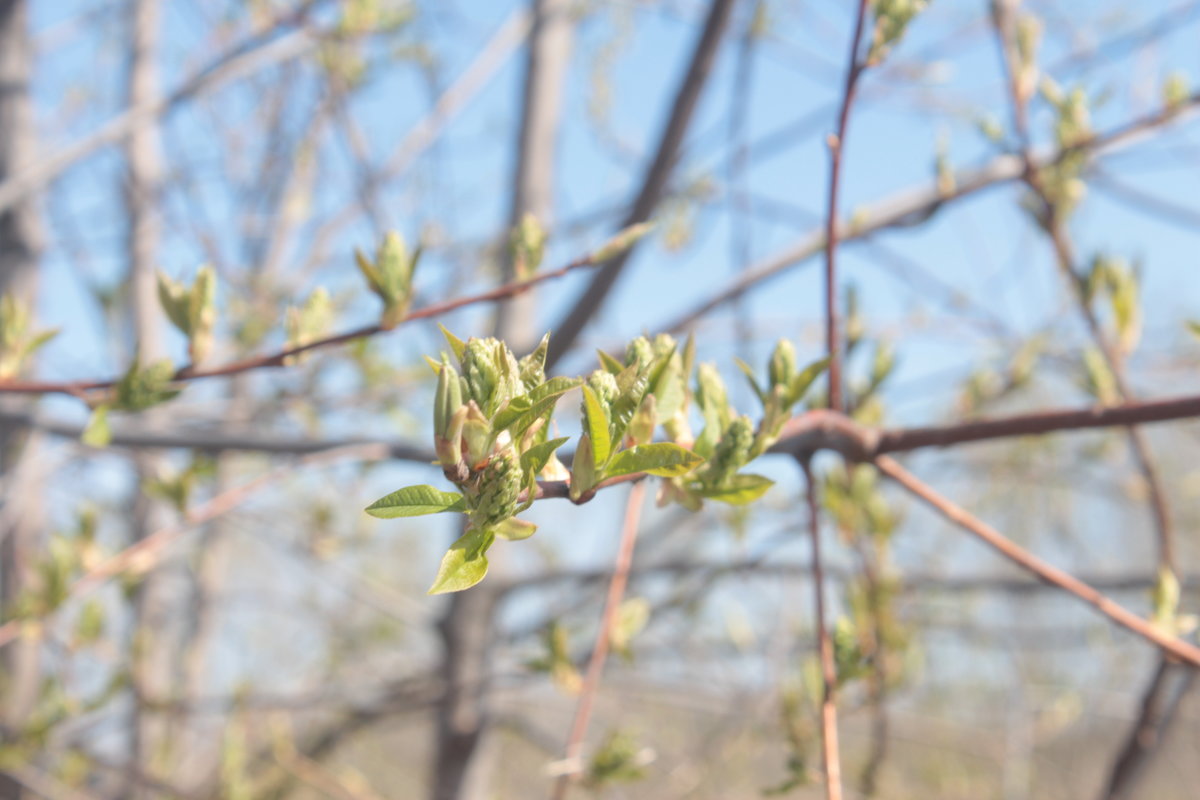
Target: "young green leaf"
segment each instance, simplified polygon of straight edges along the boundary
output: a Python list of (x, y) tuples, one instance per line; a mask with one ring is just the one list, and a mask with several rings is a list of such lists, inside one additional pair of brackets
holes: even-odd
[(612, 448), (612, 442), (610, 438), (610, 421), (605, 407), (592, 387), (585, 384), (583, 387), (584, 403), (587, 430), (591, 441), (592, 463), (596, 472), (600, 473), (610, 457)]
[(378, 500), (365, 509), (367, 513), (378, 518), (392, 518), (418, 516), (453, 511), (465, 511), (466, 508), (462, 494), (443, 492), (429, 485), (417, 485), (402, 488)]
[(427, 593), (431, 595), (461, 591), (476, 585), (486, 576), (488, 569), (487, 551), (496, 537), (491, 530), (470, 529), (452, 544), (442, 560), (436, 578)]
[(739, 369), (743, 372), (756, 396), (761, 402), (765, 400), (765, 395), (763, 390), (758, 383), (753, 368), (740, 358), (735, 358), (734, 360)]
[[(333, 308), (328, 291), (322, 287), (317, 287), (308, 297), (302, 306), (288, 308), (286, 318), (286, 325), (288, 336), (286, 348), (290, 349), (306, 345), (327, 335), (333, 323)], [(302, 362), (309, 353), (303, 353), (298, 355), (288, 357), (285, 361), (288, 365)]]
[(493, 529), (496, 536), (507, 541), (519, 541), (530, 537), (536, 532), (537, 528), (536, 524), (515, 518), (509, 518), (495, 525)]
[(509, 430), (515, 439), (555, 405), (560, 396), (580, 385), (580, 379), (564, 376), (556, 376), (525, 394), (512, 399), (505, 408), (500, 411), (492, 421), (494, 431)]
[(614, 375), (618, 374), (625, 369), (625, 365), (605, 351), (597, 349), (597, 352), (599, 360), (603, 368)]
[(439, 322), (438, 326), (456, 358), (461, 362), (464, 356), (466, 345), (464, 342), (452, 333), (443, 325)]
[(747, 473), (734, 475), (727, 479), (723, 484), (713, 487), (696, 487), (695, 491), (703, 497), (732, 505), (744, 505), (759, 499), (775, 482), (761, 475)]
[(824, 357), (808, 365), (793, 378), (789, 386), (786, 400), (789, 407), (800, 401), (813, 383), (826, 369), (830, 362), (830, 357)]
[(586, 492), (593, 488), (597, 481), (597, 474), (590, 436), (585, 433), (581, 437), (575, 451), (571, 466), (570, 493), (571, 500), (577, 500)]
[(111, 442), (111, 433), (108, 421), (109, 405), (98, 405), (92, 412), (81, 436), (81, 442), (92, 447), (101, 448), (105, 447)]
[(549, 461), (554, 452), (569, 440), (569, 437), (562, 437), (543, 442), (532, 446), (521, 455), (521, 466), (523, 470), (530, 473), (536, 477)]
[(620, 452), (615, 455), (605, 471), (605, 478), (641, 472), (662, 477), (676, 477), (686, 474), (704, 462), (704, 458), (691, 451), (669, 442), (662, 442), (636, 446)]
[(175, 371), (170, 361), (161, 360), (142, 367), (136, 359), (116, 386), (114, 408), (123, 411), (141, 411), (172, 399), (180, 393), (179, 389), (172, 388), (172, 381)]

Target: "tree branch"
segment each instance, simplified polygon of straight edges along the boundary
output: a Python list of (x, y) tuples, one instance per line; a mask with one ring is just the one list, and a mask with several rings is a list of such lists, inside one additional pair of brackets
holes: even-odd
[(830, 153), (830, 171), (827, 210), (825, 225), (825, 282), (824, 287), (826, 334), (826, 348), (830, 359), (828, 372), (829, 392), (828, 407), (836, 411), (842, 411), (841, 360), (837, 303), (836, 260), (838, 241), (838, 203), (841, 169), (850, 114), (859, 78), (867, 66), (860, 58), (861, 41), (869, 0), (859, 0), (836, 131), (827, 141)]
[(1193, 666), (1200, 666), (1200, 648), (1174, 636), (1167, 635), (1148, 621), (1124, 608), (1105, 595), (1070, 574), (1043, 561), (926, 485), (888, 456), (879, 456), (873, 463), (886, 475), (943, 516), (971, 533), (1005, 557), (1042, 580), (1078, 597), (1114, 622), (1153, 644), (1166, 653)]
[[(914, 187), (863, 208), (837, 225), (837, 236), (840, 242), (858, 241), (882, 230), (922, 224), (945, 206), (989, 188), (1023, 178), (1026, 166), (1020, 157), (1008, 153), (997, 157), (981, 167), (959, 171), (955, 175), (953, 191), (942, 191), (936, 183), (923, 187)], [(709, 312), (737, 298), (804, 261), (822, 252), (826, 241), (824, 231), (814, 231), (805, 235), (792, 245), (748, 270), (710, 298), (659, 328), (672, 333), (685, 332)], [(1098, 155), (1131, 145), (1167, 124), (1193, 114), (1200, 105), (1200, 91), (1187, 98), (1178, 112), (1158, 111), (1136, 119), (1124, 125), (1093, 136), (1071, 147), (1034, 156), (1034, 165), (1040, 169), (1054, 164), (1079, 151)]]
[[(701, 94), (711, 72), (722, 35), (734, 4), (733, 0), (712, 0), (702, 33), (696, 43), (689, 65), (678, 90), (654, 157), (646, 173), (637, 197), (621, 227), (625, 228), (648, 220), (662, 197)], [(573, 306), (552, 329), (556, 334), (550, 345), (547, 361), (547, 370), (555, 365), (572, 346), (588, 322), (597, 314), (633, 252), (632, 247), (605, 264)]]
[(552, 800), (565, 800), (571, 780), (582, 771), (582, 753), (584, 740), (609, 649), (619, 607), (622, 601), (630, 572), (645, 492), (646, 483), (641, 481), (634, 484), (628, 497), (616, 559), (595, 641), (583, 681), (563, 758), (564, 769), (555, 782), (551, 795)]

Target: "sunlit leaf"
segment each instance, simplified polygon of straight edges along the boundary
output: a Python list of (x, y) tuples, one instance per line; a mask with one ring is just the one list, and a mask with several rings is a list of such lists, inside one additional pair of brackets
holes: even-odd
[(378, 500), (365, 509), (367, 513), (378, 518), (393, 518), (417, 516), (454, 511), (466, 511), (462, 494), (441, 491), (429, 485), (415, 485), (400, 489)]

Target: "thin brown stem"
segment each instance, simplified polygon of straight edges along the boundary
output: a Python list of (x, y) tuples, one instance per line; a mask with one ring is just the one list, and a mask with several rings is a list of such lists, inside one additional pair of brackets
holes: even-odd
[(820, 519), (815, 480), (808, 460), (799, 460), (806, 482), (806, 498), (809, 516), (813, 586), (815, 603), (814, 610), (823, 687), (821, 706), (822, 755), (825, 777), (825, 800), (841, 800), (842, 795), (840, 753), (837, 722), (837, 675), (832, 642), (826, 622), (824, 574), (820, 537)]
[(564, 751), (564, 762), (568, 767), (556, 780), (551, 793), (552, 800), (565, 800), (571, 781), (581, 770), (579, 765), (586, 733), (610, 646), (612, 633), (628, 580), (637, 536), (646, 483), (642, 481), (634, 484), (628, 497), (614, 570), (609, 584), (601, 621), (581, 689), (568, 739)]
[(859, 0), (845, 83), (842, 96), (836, 131), (828, 140), (830, 155), (830, 174), (827, 211), (825, 225), (825, 279), (824, 290), (827, 351), (830, 357), (829, 374), (829, 408), (842, 411), (841, 362), (838, 315), (836, 303), (837, 283), (836, 261), (838, 242), (838, 204), (842, 161), (850, 113), (859, 79), (867, 64), (860, 57), (861, 42), (869, 0)]
[(1193, 666), (1200, 666), (1200, 648), (1173, 636), (1168, 635), (1148, 621), (1124, 608), (1107, 596), (1066, 572), (1043, 561), (945, 497), (904, 469), (898, 462), (887, 456), (880, 456), (873, 461), (882, 472), (949, 520), (964, 528), (1005, 557), (1042, 580), (1074, 595), (1126, 629), (1154, 644), (1164, 652)]
[[(262, 368), (283, 367), (295, 356), (315, 350), (329, 348), (382, 333), (392, 329), (376, 324), (363, 327), (303, 344), (205, 369), (189, 365), (183, 367), (174, 374), (173, 381), (180, 382), (241, 374)], [(595, 261), (590, 254), (554, 270), (539, 273), (526, 280), (507, 283), (488, 291), (428, 305), (411, 311), (400, 320), (398, 325), (421, 319), (433, 318), (471, 305), (515, 297), (524, 293), (541, 283), (560, 278), (576, 270), (595, 266)], [(0, 394), (43, 394), (56, 393), (81, 396), (91, 391), (112, 388), (119, 382), (119, 377), (102, 380), (58, 382), (11, 380), (0, 381)]]

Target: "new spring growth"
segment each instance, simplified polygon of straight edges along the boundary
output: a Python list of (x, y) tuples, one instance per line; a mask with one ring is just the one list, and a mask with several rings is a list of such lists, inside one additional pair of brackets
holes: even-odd
[(190, 288), (175, 281), (160, 270), (157, 274), (157, 288), (161, 306), (171, 322), (188, 340), (189, 359), (193, 365), (198, 364), (206, 358), (211, 349), (216, 313), (215, 307), (216, 275), (212, 267), (207, 265), (199, 268)]
[(872, 0), (874, 15), (874, 29), (866, 61), (868, 65), (878, 64), (888, 53), (893, 45), (901, 39), (913, 18), (927, 7), (928, 0)]
[(30, 327), (31, 318), (28, 308), (11, 294), (6, 294), (0, 300), (0, 380), (16, 377), (26, 360), (58, 333), (57, 329), (34, 333)]
[(378, 247), (373, 262), (360, 250), (355, 250), (355, 260), (371, 291), (379, 297), (384, 306), (379, 325), (386, 331), (396, 326), (406, 315), (412, 299), (412, 280), (421, 255), (421, 247), (409, 253), (403, 238), (397, 232), (389, 232)]
[(513, 230), (510, 239), (510, 246), (513, 269), (513, 275), (516, 280), (527, 280), (535, 274), (543, 261), (548, 234), (534, 215), (527, 213)]
[[(299, 347), (321, 339), (327, 335), (332, 326), (334, 316), (332, 303), (328, 291), (322, 287), (318, 287), (311, 293), (302, 306), (288, 308), (286, 316), (287, 342), (287, 349)], [(289, 365), (302, 362), (308, 353), (302, 353), (285, 359), (285, 363)]]
[[(570, 498), (584, 503), (605, 480), (629, 475), (666, 477), (660, 498), (697, 510), (705, 498), (736, 505), (753, 501), (773, 484), (768, 478), (739, 471), (764, 450), (788, 410), (824, 368), (824, 360), (797, 371), (794, 348), (786, 342), (777, 346), (767, 367), (767, 390), (758, 390), (766, 411), (757, 432), (750, 418), (734, 414), (722, 380), (711, 364), (699, 367), (695, 393), (705, 425), (699, 438), (693, 442), (687, 418), (690, 401), (688, 382), (694, 360), (694, 347), (690, 339), (681, 354), (672, 337), (637, 338), (627, 346), (623, 361), (601, 351), (601, 367), (584, 378), (545, 377), (548, 337), (531, 353), (518, 361), (505, 343), (489, 337), (462, 341), (443, 328), (451, 353), (431, 362), (438, 379), (433, 411), (435, 450), (445, 475), (459, 491), (446, 493), (431, 486), (407, 486), (373, 503), (366, 512), (381, 519), (457, 511), (468, 515), (468, 529), (443, 557), (431, 594), (467, 589), (487, 575), (487, 552), (496, 539), (523, 539), (535, 532), (535, 526), (516, 517), (538, 497), (538, 478), (563, 480), (563, 470), (554, 453), (568, 438), (547, 438), (557, 399), (570, 390), (581, 388), (582, 431), (567, 478)], [(661, 430), (669, 439), (655, 441)]]
[(439, 465), (461, 493), (447, 493), (430, 486), (408, 486), (381, 499), (366, 510), (374, 516), (388, 518), (458, 511), (468, 515), (468, 529), (445, 555), (430, 593), (464, 590), (481, 580), (487, 573), (487, 551), (497, 538), (512, 540), (528, 538), (537, 527), (514, 517), (534, 499), (538, 474), (554, 461), (554, 453), (567, 439), (547, 440), (548, 423), (558, 397), (579, 385), (580, 380), (562, 377), (545, 380), (546, 337), (531, 354), (518, 361), (506, 344), (493, 338), (473, 338), (464, 342), (442, 328), (457, 365), (446, 355), (433, 364), (438, 379), (433, 407), (434, 439)]

